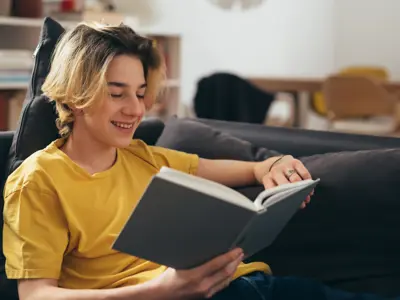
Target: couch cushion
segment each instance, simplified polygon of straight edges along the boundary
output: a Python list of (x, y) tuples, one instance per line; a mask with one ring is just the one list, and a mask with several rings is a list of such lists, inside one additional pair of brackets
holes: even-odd
[[(400, 276), (400, 238), (398, 232), (400, 225), (399, 213), (400, 209), (399, 193), (400, 187), (400, 149), (383, 149), (325, 154), (300, 158), (314, 177), (321, 179), (308, 208), (298, 212), (273, 245), (254, 256), (253, 260), (263, 260), (269, 263), (275, 275), (303, 276), (316, 278), (336, 287), (354, 291), (372, 292), (394, 296), (400, 294), (400, 287), (398, 283)], [(262, 188), (256, 187), (242, 190), (247, 196), (254, 197)]]
[(191, 153), (195, 153), (204, 158), (213, 159), (235, 159), (247, 161), (257, 161), (265, 159), (272, 156), (279, 155), (278, 152), (255, 146), (248, 142), (217, 130), (208, 125), (199, 122), (195, 120), (172, 117), (166, 123), (163, 131), (156, 144), (158, 146)]

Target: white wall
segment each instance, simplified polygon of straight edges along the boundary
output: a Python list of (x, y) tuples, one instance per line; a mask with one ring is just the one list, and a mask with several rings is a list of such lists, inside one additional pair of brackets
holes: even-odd
[(400, 79), (400, 0), (336, 0), (335, 19), (335, 67), (339, 69), (345, 66), (358, 64), (363, 65), (378, 65), (386, 67), (389, 71), (392, 78)]
[(331, 72), (334, 65), (334, 30), (333, 26), (334, 8), (334, 0), (267, 0), (264, 5), (254, 10), (243, 12), (233, 11), (229, 12), (221, 10), (215, 7), (207, 0), (115, 0), (120, 11), (133, 14), (140, 12), (146, 15), (146, 19), (142, 21), (145, 26), (180, 32), (183, 34), (182, 57), (182, 98), (185, 103), (190, 103), (196, 88), (196, 83), (199, 78), (212, 72), (222, 70), (235, 72), (242, 75), (319, 76)]

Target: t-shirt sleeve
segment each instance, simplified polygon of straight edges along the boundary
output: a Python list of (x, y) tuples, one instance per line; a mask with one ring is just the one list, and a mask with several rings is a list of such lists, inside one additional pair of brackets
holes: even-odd
[(5, 192), (4, 208), (3, 247), (4, 254), (6, 258), (6, 273), (8, 278), (13, 279), (50, 278), (55, 279), (59, 278), (63, 257), (68, 245), (68, 229), (59, 201), (55, 194), (41, 190), (33, 184), (26, 184), (7, 194)]
[(161, 147), (152, 146), (150, 148), (158, 166), (160, 168), (164, 166), (181, 171), (187, 173), (195, 175), (197, 171), (199, 162), (199, 156), (197, 155), (165, 148)]

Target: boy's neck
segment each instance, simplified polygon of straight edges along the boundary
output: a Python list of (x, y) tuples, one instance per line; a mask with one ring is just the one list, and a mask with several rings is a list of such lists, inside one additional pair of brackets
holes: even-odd
[(112, 167), (113, 164), (115, 163), (117, 152), (116, 148), (110, 147), (106, 147), (101, 143), (87, 137), (81, 136), (77, 134), (72, 133), (67, 139), (66, 143), (62, 146), (61, 150), (67, 154), (71, 159), (81, 167), (91, 174), (98, 173), (106, 170)]

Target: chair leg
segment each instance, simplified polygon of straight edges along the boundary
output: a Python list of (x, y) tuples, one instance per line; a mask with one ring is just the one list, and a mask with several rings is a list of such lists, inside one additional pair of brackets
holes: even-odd
[(328, 130), (329, 131), (334, 131), (334, 124), (333, 126), (334, 118), (334, 113), (333, 113), (329, 111), (327, 112)]

